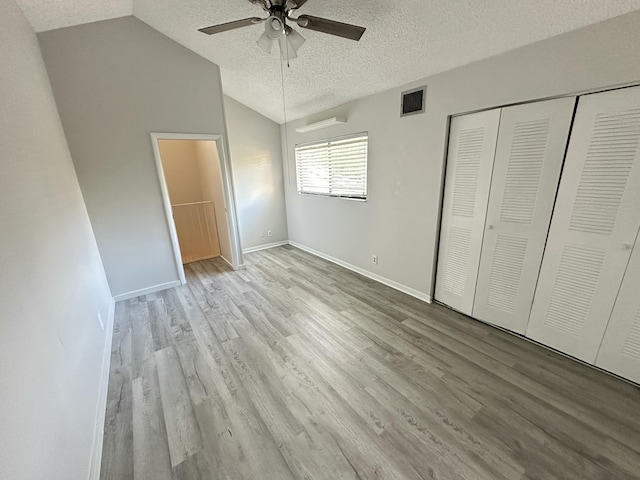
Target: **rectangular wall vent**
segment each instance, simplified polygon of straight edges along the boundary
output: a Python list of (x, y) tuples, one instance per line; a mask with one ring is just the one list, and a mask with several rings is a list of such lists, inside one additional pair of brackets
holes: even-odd
[(425, 110), (425, 102), (426, 86), (414, 90), (406, 91), (401, 94), (402, 104), (401, 117), (416, 114), (423, 113)]

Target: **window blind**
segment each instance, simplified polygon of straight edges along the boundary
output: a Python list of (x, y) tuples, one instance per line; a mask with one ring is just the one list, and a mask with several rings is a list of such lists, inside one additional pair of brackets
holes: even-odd
[(367, 195), (367, 171), (368, 133), (360, 133), (346, 137), (342, 137), (295, 146), (295, 153), (297, 184), (298, 193), (365, 199)]

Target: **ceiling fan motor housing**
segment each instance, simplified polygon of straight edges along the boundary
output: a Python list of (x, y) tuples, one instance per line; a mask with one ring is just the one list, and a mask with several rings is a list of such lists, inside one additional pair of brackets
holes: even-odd
[(270, 16), (265, 23), (265, 30), (268, 36), (273, 39), (277, 39), (281, 37), (285, 34), (286, 18), (284, 11), (275, 11), (272, 9)]

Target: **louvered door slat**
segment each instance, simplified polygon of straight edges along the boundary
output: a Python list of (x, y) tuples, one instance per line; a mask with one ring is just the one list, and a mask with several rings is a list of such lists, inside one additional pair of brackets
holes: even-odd
[(597, 357), (596, 365), (640, 384), (640, 245), (637, 240), (620, 290)]
[(472, 309), (490, 185), (500, 113), (500, 109), (453, 118), (451, 123), (442, 219), (435, 298), (440, 301), (466, 314), (471, 314)]
[(474, 317), (519, 333), (524, 333), (528, 320), (547, 235), (576, 98), (565, 98), (504, 108), (501, 117), (488, 209), (473, 312)]
[(640, 88), (636, 87), (586, 96), (580, 98), (543, 262), (527, 332), (527, 336), (590, 363), (594, 362), (615, 302), (640, 224)]

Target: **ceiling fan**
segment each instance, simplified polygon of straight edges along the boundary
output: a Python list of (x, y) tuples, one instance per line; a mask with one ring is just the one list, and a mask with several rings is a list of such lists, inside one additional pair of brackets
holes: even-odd
[(298, 32), (286, 23), (295, 23), (300, 27), (349, 39), (359, 41), (366, 29), (362, 27), (313, 16), (309, 15), (300, 15), (296, 18), (292, 17), (293, 12), (303, 6), (309, 0), (248, 0), (259, 5), (270, 15), (266, 18), (253, 17), (198, 29), (200, 32), (210, 35), (234, 29), (261, 23), (265, 23), (265, 30), (261, 37), (257, 40), (257, 44), (267, 53), (271, 52), (274, 42), (278, 42), (282, 58), (286, 60), (296, 58), (298, 49), (305, 42), (305, 38)]

